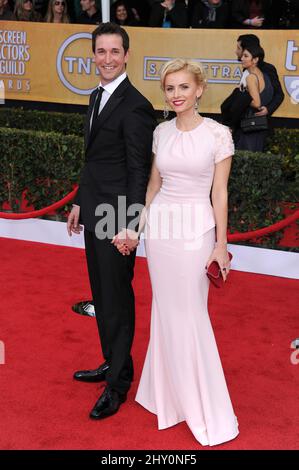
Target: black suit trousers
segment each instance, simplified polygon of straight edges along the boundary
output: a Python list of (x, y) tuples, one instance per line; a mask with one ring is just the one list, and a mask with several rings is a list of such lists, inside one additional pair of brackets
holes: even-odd
[(107, 386), (121, 393), (128, 392), (133, 376), (133, 361), (130, 353), (133, 341), (135, 324), (135, 309), (134, 294), (132, 286), (136, 251), (127, 256), (120, 254), (109, 238), (101, 240), (96, 237), (96, 233), (84, 230), (86, 256), (90, 282), (101, 343), (103, 356), (110, 366), (106, 376)]

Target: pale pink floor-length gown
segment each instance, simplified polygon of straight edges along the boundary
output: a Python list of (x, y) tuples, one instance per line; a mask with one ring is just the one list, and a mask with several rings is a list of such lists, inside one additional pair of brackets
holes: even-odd
[(238, 424), (232, 406), (207, 308), (209, 281), (206, 275), (205, 265), (215, 245), (215, 219), (209, 197), (216, 164), (234, 153), (234, 147), (229, 129), (209, 118), (205, 118), (196, 128), (190, 131), (177, 130), (176, 119), (162, 123), (156, 129), (154, 135), (153, 152), (156, 156), (156, 164), (162, 178), (162, 186), (149, 208), (145, 232), (145, 245), (153, 293), (151, 319), (150, 341), (135, 401), (157, 416), (159, 429), (165, 429), (185, 420), (200, 445), (215, 445), (234, 439), (238, 434)]

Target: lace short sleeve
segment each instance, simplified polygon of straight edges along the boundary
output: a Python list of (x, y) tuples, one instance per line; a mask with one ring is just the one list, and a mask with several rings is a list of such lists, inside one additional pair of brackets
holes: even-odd
[(231, 157), (234, 153), (234, 145), (231, 133), (228, 127), (221, 125), (220, 124), (217, 130), (216, 140), (215, 159), (215, 163), (218, 163), (226, 158)]

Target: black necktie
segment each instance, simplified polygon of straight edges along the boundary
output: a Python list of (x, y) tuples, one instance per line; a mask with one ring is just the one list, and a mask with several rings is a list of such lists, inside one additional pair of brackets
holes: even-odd
[(105, 88), (102, 87), (98, 88), (94, 104), (93, 111), (93, 115), (92, 119), (91, 130), (94, 128), (97, 117), (98, 117), (100, 104), (102, 96), (104, 89)]

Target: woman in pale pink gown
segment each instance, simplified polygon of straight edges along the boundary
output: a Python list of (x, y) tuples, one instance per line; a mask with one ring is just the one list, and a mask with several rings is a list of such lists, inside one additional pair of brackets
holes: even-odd
[[(219, 261), (224, 281), (228, 274), (230, 265), (227, 250), (227, 183), (234, 149), (229, 129), (213, 120), (201, 117), (195, 108), (205, 87), (205, 81), (200, 64), (187, 60), (175, 59), (166, 64), (162, 73), (161, 82), (167, 104), (176, 112), (176, 118), (162, 123), (155, 130), (153, 148), (154, 160), (146, 198), (147, 219), (145, 229), (146, 251), (153, 294), (152, 305), (150, 340), (136, 399), (138, 403), (157, 416), (159, 429), (165, 429), (185, 420), (200, 445), (216, 445), (230, 440), (238, 436), (238, 424), (233, 410), (207, 309), (209, 281), (206, 275), (206, 267), (214, 260)], [(212, 191), (212, 206), (210, 200), (211, 187)], [(218, 243), (215, 247), (215, 234)]]

